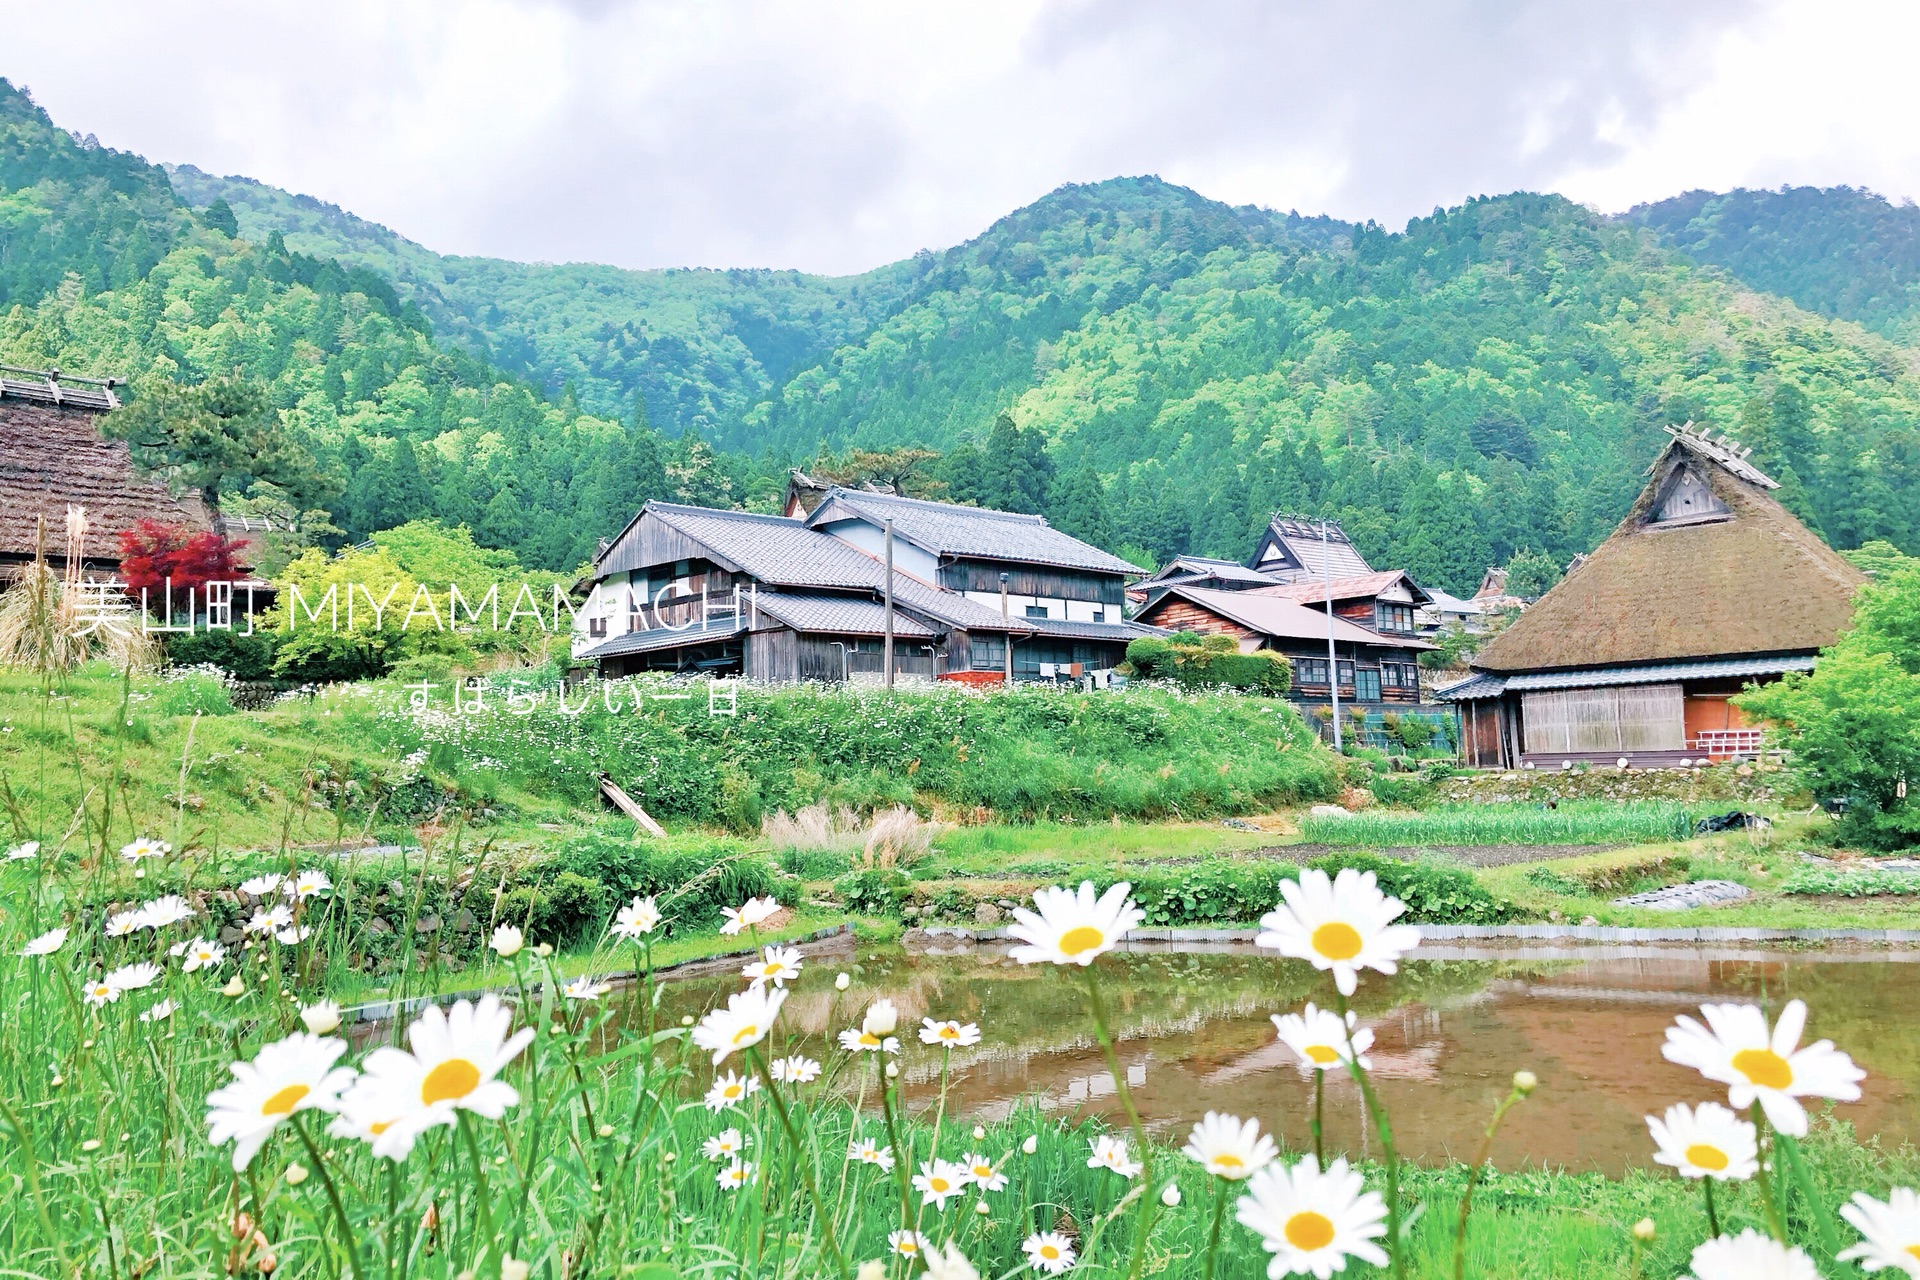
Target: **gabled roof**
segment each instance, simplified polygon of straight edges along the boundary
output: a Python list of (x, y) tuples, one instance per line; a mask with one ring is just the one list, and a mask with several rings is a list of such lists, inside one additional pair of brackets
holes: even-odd
[(1320, 576), (1329, 572), (1336, 578), (1370, 574), (1373, 570), (1337, 522), (1276, 513), (1263, 533), (1249, 564), (1282, 575), (1284, 580), (1305, 576)]
[(1165, 583), (1218, 581), (1243, 583), (1253, 586), (1277, 584), (1280, 580), (1268, 573), (1231, 560), (1189, 555), (1178, 557), (1152, 575), (1135, 584), (1135, 588), (1150, 587)]
[(1429, 603), (1433, 597), (1414, 582), (1408, 574), (1400, 570), (1386, 570), (1368, 574), (1333, 579), (1330, 583), (1320, 580), (1303, 578), (1287, 584), (1252, 588), (1250, 594), (1276, 597), (1303, 603), (1324, 604), (1330, 591), (1335, 601), (1376, 597), (1404, 579), (1414, 605)]
[[(1625, 518), (1604, 543), (1477, 654), (1473, 668), (1501, 673), (1606, 667), (1697, 659), (1813, 652), (1831, 644), (1851, 619), (1854, 593), (1866, 578), (1774, 499), (1771, 481), (1720, 442), (1707, 441), (1689, 429), (1671, 428), (1673, 439), (1650, 469), (1648, 483)], [(1654, 521), (1656, 500), (1677, 468), (1691, 467), (1727, 512), (1710, 519)]]
[(1142, 617), (1153, 610), (1162, 600), (1172, 595), (1258, 633), (1275, 638), (1326, 642), (1331, 624), (1332, 638), (1339, 642), (1405, 649), (1431, 649), (1436, 646), (1410, 637), (1389, 637), (1289, 600), (1254, 591), (1225, 591), (1179, 586), (1163, 589), (1141, 611)]
[(599, 659), (723, 641), (744, 633), (749, 628), (745, 618), (728, 618), (706, 625), (695, 625), (679, 629), (655, 628), (623, 634), (582, 653), (581, 658)]
[(803, 521), (779, 516), (657, 502), (649, 502), (642, 512), (600, 558), (600, 565), (613, 561), (631, 531), (649, 514), (708, 550), (716, 562), (773, 586), (882, 587), (885, 567), (870, 556), (844, 542), (812, 531)]
[[(766, 592), (754, 595), (754, 609), (798, 631), (805, 632), (867, 636), (883, 635), (886, 627), (884, 604), (871, 598)], [(938, 634), (933, 629), (896, 607), (894, 619), (894, 634), (901, 639), (926, 639)]]
[(1130, 641), (1144, 636), (1169, 634), (1165, 629), (1135, 622), (1097, 622), (1080, 620), (1027, 618), (1034, 635), (1065, 639)]
[(1143, 573), (1142, 569), (1048, 525), (1043, 517), (836, 487), (830, 489), (805, 523), (811, 528), (854, 517), (878, 526), (890, 519), (896, 536), (934, 555), (966, 557), (1131, 575)]

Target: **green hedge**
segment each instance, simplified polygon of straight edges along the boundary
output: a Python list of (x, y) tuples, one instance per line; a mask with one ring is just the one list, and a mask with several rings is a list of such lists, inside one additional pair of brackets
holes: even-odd
[(1285, 657), (1272, 651), (1239, 652), (1236, 639), (1228, 635), (1201, 636), (1190, 632), (1179, 632), (1167, 637), (1143, 637), (1130, 642), (1125, 655), (1128, 663), (1141, 678), (1172, 680), (1193, 688), (1224, 687), (1281, 697), (1291, 688), (1291, 665)]
[[(1146, 913), (1146, 925), (1160, 927), (1249, 926), (1281, 902), (1280, 882), (1298, 877), (1300, 868), (1289, 863), (1215, 860), (1166, 870), (1152, 870), (1130, 877), (1135, 900)], [(1516, 908), (1481, 885), (1471, 872), (1456, 865), (1431, 861), (1405, 862), (1361, 853), (1342, 853), (1316, 859), (1308, 865), (1335, 874), (1344, 866), (1374, 872), (1382, 890), (1408, 904), (1402, 922), (1444, 924), (1496, 924), (1516, 919)], [(1116, 877), (1095, 881), (1103, 891)]]

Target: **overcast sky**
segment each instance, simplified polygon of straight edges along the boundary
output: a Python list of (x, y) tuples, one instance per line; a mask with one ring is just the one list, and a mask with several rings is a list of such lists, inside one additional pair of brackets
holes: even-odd
[(1064, 183), (1152, 172), (1217, 199), (1403, 225), (1408, 218), (1477, 194), (1548, 188), (1612, 211), (1695, 187), (1857, 184), (1900, 198), (1920, 195), (1920, 4), (1863, 0), (1328, 0), (969, 0), (965, 3), (724, 3), (720, 0), (306, 0), (0, 0), (0, 73), (28, 87), (60, 124), (151, 158), (246, 176), (332, 201), (443, 252), (631, 266), (767, 266), (847, 273), (974, 236), (998, 217)]

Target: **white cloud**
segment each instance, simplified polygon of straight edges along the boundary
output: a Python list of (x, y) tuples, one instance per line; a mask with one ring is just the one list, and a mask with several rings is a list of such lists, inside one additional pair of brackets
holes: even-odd
[(628, 265), (786, 266), (848, 272), (960, 240), (1061, 183), (1152, 171), (1217, 198), (1398, 224), (1437, 205), (1520, 187), (1551, 188), (1612, 208), (1702, 185), (1864, 182), (1895, 195), (1920, 193), (1920, 143), (1906, 129), (1920, 93), (1908, 71), (1920, 18), (1905, 6), (1799, 0), (1357, 0), (1341, 6), (1294, 0), (994, 0), (943, 4), (564, 0), (440, 0), (417, 6), (350, 0), (305, 9), (226, 0), (45, 4), (0, 0), (9, 35), (0, 72), (29, 85), (59, 122), (152, 157), (247, 176), (333, 201), (443, 251)]

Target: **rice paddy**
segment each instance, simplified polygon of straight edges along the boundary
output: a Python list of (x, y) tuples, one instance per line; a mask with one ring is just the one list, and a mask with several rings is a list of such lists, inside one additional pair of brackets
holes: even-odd
[(1685, 807), (1666, 802), (1566, 802), (1557, 806), (1488, 804), (1441, 807), (1422, 812), (1369, 810), (1342, 816), (1307, 816), (1301, 823), (1302, 836), (1309, 843), (1376, 848), (1493, 845), (1580, 845), (1678, 840), (1691, 836), (1696, 815)]

